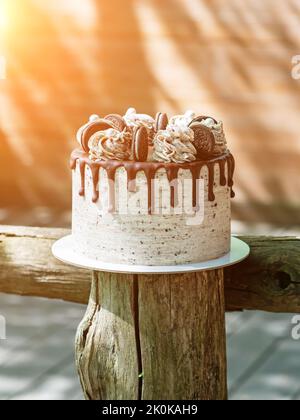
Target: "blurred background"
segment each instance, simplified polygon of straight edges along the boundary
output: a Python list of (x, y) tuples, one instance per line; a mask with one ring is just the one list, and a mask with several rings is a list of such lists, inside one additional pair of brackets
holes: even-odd
[[(158, 110), (176, 114), (191, 109), (223, 120), (231, 150), (237, 161), (235, 181), (236, 198), (233, 202), (233, 228), (235, 232), (286, 234), (300, 231), (300, 184), (299, 179), (300, 157), (300, 69), (295, 66), (300, 54), (300, 0), (0, 0), (0, 65), (5, 63), (5, 69), (0, 67), (0, 224), (69, 227), (71, 216), (71, 175), (68, 164), (70, 151), (76, 146), (75, 133), (91, 114), (124, 113), (129, 106), (154, 115)], [(82, 395), (74, 365), (73, 345), (75, 330), (85, 311), (84, 306), (30, 298), (0, 295), (0, 314), (7, 319), (7, 341), (0, 340), (0, 399), (81, 399)], [(299, 342), (291, 340), (291, 314), (269, 314), (247, 312), (227, 315), (227, 333), (230, 399), (300, 399)]]
[(68, 166), (69, 153), (76, 145), (74, 137), (76, 130), (93, 113), (104, 115), (113, 112), (124, 113), (129, 106), (134, 106), (140, 111), (155, 114), (157, 110), (176, 114), (188, 109), (218, 117), (224, 121), (230, 147), (237, 160), (236, 181), (236, 198), (233, 204), (233, 218), (240, 224), (290, 228), (300, 226), (300, 186), (299, 177), (300, 155), (300, 81), (292, 78), (292, 57), (300, 53), (300, 0), (108, 0), (0, 0), (1, 47), (0, 54), (6, 58), (6, 79), (0, 82), (0, 223), (47, 226), (68, 226), (70, 222), (70, 172)]

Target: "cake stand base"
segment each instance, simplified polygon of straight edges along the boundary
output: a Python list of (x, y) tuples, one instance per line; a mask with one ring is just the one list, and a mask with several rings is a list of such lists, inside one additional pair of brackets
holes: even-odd
[(78, 370), (85, 398), (91, 400), (227, 400), (227, 376), (225, 320), (224, 278), (223, 268), (241, 261), (249, 254), (248, 245), (232, 237), (231, 252), (220, 259), (198, 264), (179, 266), (145, 267), (112, 265), (88, 260), (72, 253), (72, 237), (67, 237), (57, 242), (53, 248), (54, 255), (62, 261), (92, 270), (92, 285), (89, 303), (86, 314), (78, 329), (76, 339), (76, 358)]
[(211, 270), (228, 267), (242, 261), (249, 255), (250, 251), (249, 246), (244, 242), (237, 238), (233, 237), (231, 239), (231, 248), (229, 253), (219, 258), (204, 262), (178, 265), (154, 266), (133, 265), (108, 263), (95, 260), (79, 254), (74, 251), (73, 240), (72, 234), (57, 241), (53, 246), (52, 251), (55, 257), (61, 261), (74, 266), (87, 269), (113, 273), (132, 274), (172, 274), (187, 273)]

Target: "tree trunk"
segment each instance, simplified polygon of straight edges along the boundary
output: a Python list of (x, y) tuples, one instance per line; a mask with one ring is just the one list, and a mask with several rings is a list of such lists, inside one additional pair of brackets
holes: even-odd
[(91, 295), (87, 313), (78, 330), (76, 342), (77, 365), (85, 397), (91, 400), (175, 400), (223, 400), (227, 397), (224, 285), (223, 269), (183, 275), (125, 275), (94, 272)]

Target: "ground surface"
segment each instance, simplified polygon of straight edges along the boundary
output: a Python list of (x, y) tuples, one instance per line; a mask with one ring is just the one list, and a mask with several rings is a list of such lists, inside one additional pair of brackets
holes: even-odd
[[(73, 344), (76, 328), (85, 311), (84, 306), (56, 301), (0, 295), (0, 314), (6, 318), (7, 328), (7, 340), (0, 340), (0, 400), (17, 399), (83, 399), (74, 364)], [(300, 399), (300, 375), (299, 356), (300, 342), (291, 339), (291, 314), (270, 314), (255, 312), (247, 312), (240, 314), (227, 314), (229, 378), (230, 399)]]

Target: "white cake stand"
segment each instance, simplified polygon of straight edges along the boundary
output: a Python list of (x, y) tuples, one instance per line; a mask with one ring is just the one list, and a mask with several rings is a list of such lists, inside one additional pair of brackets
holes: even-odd
[(250, 252), (250, 248), (246, 243), (235, 237), (231, 237), (231, 248), (229, 253), (219, 258), (204, 262), (179, 265), (153, 266), (136, 265), (107, 263), (99, 261), (77, 254), (74, 250), (72, 234), (57, 241), (52, 248), (53, 255), (59, 260), (65, 263), (81, 268), (92, 270), (112, 273), (131, 274), (175, 274), (196, 272), (212, 270), (226, 267), (237, 264), (247, 258)]

